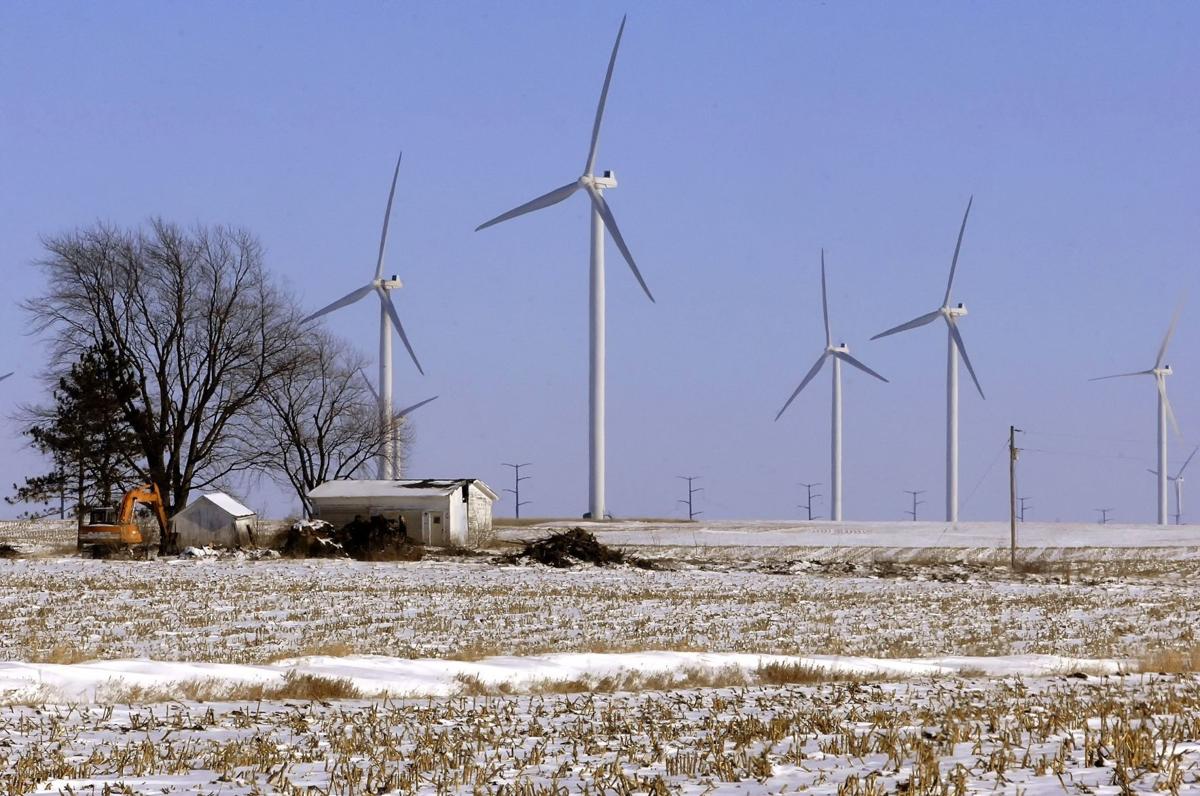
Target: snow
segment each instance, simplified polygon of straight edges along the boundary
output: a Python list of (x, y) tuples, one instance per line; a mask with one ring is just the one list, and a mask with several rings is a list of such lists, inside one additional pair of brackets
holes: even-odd
[[(626, 521), (600, 523), (581, 521), (569, 523), (592, 531), (603, 543), (624, 546), (695, 548), (811, 548), (830, 551), (842, 548), (873, 548), (885, 550), (947, 549), (1008, 550), (1010, 543), (1010, 524), (993, 522), (883, 522), (771, 521), (672, 522), (665, 523)], [(1094, 557), (1106, 557), (1119, 549), (1124, 556), (1132, 547), (1151, 557), (1200, 558), (1200, 526), (1169, 526), (1118, 524), (1034, 523), (1018, 523), (1017, 540), (1020, 552), (1091, 550)], [(557, 524), (500, 530), (500, 537), (518, 540), (562, 526)]]
[(1116, 674), (1127, 668), (1127, 663), (1111, 659), (1082, 659), (1052, 655), (978, 656), (890, 659), (841, 656), (795, 656), (683, 651), (650, 651), (631, 653), (570, 653), (529, 656), (497, 656), (474, 661), (431, 659), (408, 659), (376, 655), (312, 656), (280, 661), (267, 665), (244, 665), (204, 662), (171, 662), (143, 659), (107, 660), (73, 664), (0, 662), (0, 701), (19, 699), (36, 692), (49, 701), (93, 701), (104, 688), (113, 686), (166, 687), (184, 682), (205, 680), (232, 683), (282, 683), (289, 672), (348, 680), (365, 694), (412, 697), (452, 695), (461, 691), (463, 678), (473, 678), (489, 685), (507, 685), (519, 691), (541, 681), (570, 681), (589, 676), (599, 678), (624, 674), (662, 674), (692, 669), (713, 672), (736, 668), (750, 675), (761, 666), (775, 664), (800, 666), (832, 675), (856, 675), (902, 679), (982, 673), (991, 676), (1040, 676), (1078, 672)]

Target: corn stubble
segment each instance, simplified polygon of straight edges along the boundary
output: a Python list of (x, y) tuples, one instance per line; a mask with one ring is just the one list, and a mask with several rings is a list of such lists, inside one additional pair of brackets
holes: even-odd
[(67, 793), (94, 792), (161, 793), (164, 785), (220, 793), (331, 793), (501, 792), (517, 794), (705, 792), (732, 782), (753, 793), (801, 789), (840, 794), (951, 794), (1052, 785), (1074, 794), (1101, 788), (1178, 793), (1199, 785), (1200, 681), (1190, 676), (1137, 675), (1112, 678), (972, 681), (951, 679), (908, 684), (837, 683), (814, 686), (741, 686), (647, 692), (466, 696), (412, 701), (264, 701), (209, 704), (179, 702), (155, 706), (8, 707), (0, 710), (0, 790), (15, 793), (49, 787)]

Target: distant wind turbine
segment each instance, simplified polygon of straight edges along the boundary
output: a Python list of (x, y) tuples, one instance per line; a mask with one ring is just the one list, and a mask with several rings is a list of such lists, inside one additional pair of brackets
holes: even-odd
[[(1169, 476), (1168, 480), (1174, 483), (1175, 489), (1174, 488), (1176, 502), (1175, 523), (1177, 525), (1181, 524), (1182, 510), (1182, 488), (1184, 480), (1183, 474), (1192, 459), (1200, 448), (1198, 445), (1192, 452), (1176, 474), (1175, 476)], [(1157, 475), (1157, 470), (1148, 469), (1148, 472)]]
[(832, 342), (827, 299), (824, 253), (821, 249), (821, 292), (825, 334), (825, 348), (798, 386), (777, 414), (775, 420), (779, 419), (803, 389), (817, 374), (828, 359), (832, 359), (831, 469), (831, 494), (830, 499), (831, 521), (842, 521), (842, 420), (841, 363), (844, 362), (884, 382), (889, 381), (850, 355), (848, 346), (843, 342), (835, 346)]
[(590, 297), (589, 442), (589, 517), (602, 520), (606, 515), (605, 406), (605, 305), (604, 234), (607, 229), (642, 289), (653, 303), (654, 298), (646, 284), (619, 230), (615, 219), (603, 195), (603, 191), (618, 186), (612, 171), (606, 171), (598, 178), (594, 173), (601, 123), (625, 22), (623, 17), (611, 54), (595, 117), (587, 160), (582, 175), (575, 180), (477, 226), (478, 231), (515, 217), (560, 203), (581, 189), (586, 192), (592, 205), (591, 224)]
[[(425, 374), (410, 343), (389, 292), (402, 287), (402, 283), (394, 274), (389, 280), (383, 277), (384, 256), (393, 201), (402, 154), (397, 159), (384, 218), (374, 280), (303, 319), (302, 324), (357, 302), (374, 291), (380, 300), (379, 377), (378, 399), (381, 424), (391, 424), (393, 406), (392, 345), (391, 330), (393, 325), (419, 372)], [(397, 429), (394, 428), (379, 457), (377, 477), (381, 480), (396, 478), (399, 474)]]
[(974, 196), (969, 199), (960, 228), (953, 257), (947, 286), (942, 304), (939, 308), (874, 336), (873, 340), (932, 323), (940, 317), (945, 321), (948, 330), (947, 377), (947, 440), (946, 463), (946, 522), (958, 522), (958, 358), (960, 354), (981, 397), (985, 397), (966, 350), (958, 325), (958, 319), (968, 314), (963, 303), (951, 305), (951, 293), (964, 232)]
[(1158, 395), (1157, 418), (1157, 467), (1154, 471), (1158, 478), (1157, 503), (1157, 523), (1165, 526), (1168, 522), (1168, 509), (1167, 430), (1168, 417), (1177, 434), (1181, 433), (1177, 421), (1167, 395), (1165, 378), (1173, 373), (1171, 366), (1164, 363), (1168, 346), (1175, 329), (1179, 316), (1181, 307), (1177, 307), (1161, 344), (1153, 367), (1146, 370), (1094, 378), (1089, 381), (1096, 381), (1122, 377), (1146, 375), (1155, 378)]

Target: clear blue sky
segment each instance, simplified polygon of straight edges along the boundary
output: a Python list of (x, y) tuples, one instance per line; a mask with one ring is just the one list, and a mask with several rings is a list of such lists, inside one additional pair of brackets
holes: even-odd
[[(1020, 469), (1035, 519), (1090, 519), (1096, 506), (1113, 506), (1116, 519), (1152, 521), (1155, 390), (1150, 379), (1087, 383), (1088, 376), (1149, 367), (1176, 300), (1191, 291), (1169, 360), (1178, 370), (1168, 383), (1185, 437), (1172, 439), (1173, 468), (1200, 437), (1200, 290), (1196, 289), (1200, 243), (1200, 7), (1193, 3), (521, 3), (2, 3), (0, 8), (0, 240), (6, 299), (0, 305), (0, 369), (19, 372), (0, 387), (0, 412), (38, 396), (39, 349), (15, 303), (40, 292), (39, 237), (101, 220), (133, 225), (156, 213), (177, 221), (243, 224), (263, 239), (271, 265), (313, 309), (369, 279), (392, 163), (404, 151), (388, 264), (406, 283), (396, 300), (428, 375), (422, 379), (397, 350), (398, 403), (441, 394), (419, 413), (411, 475), (482, 477), (497, 488), (510, 485), (500, 461), (531, 461), (527, 513), (577, 515), (586, 504), (587, 204), (581, 199), (475, 234), (479, 222), (578, 176), (608, 53), (622, 12), (630, 15), (609, 101), (598, 166), (616, 170), (621, 184), (608, 198), (659, 304), (647, 302), (609, 245), (609, 508), (618, 515), (674, 515), (680, 474), (703, 475), (700, 507), (711, 517), (795, 517), (801, 481), (828, 481), (829, 378), (813, 383), (778, 424), (771, 419), (822, 347), (817, 252), (826, 247), (835, 335), (892, 384), (846, 373), (845, 502), (848, 519), (900, 519), (908, 489), (927, 488), (928, 516), (940, 516), (943, 484), (945, 334), (935, 326), (868, 344), (869, 336), (939, 305), (962, 208), (975, 195), (954, 294), (971, 309), (962, 331), (989, 399), (962, 390), (962, 517), (1003, 518), (1008, 493), (999, 452), (1009, 424), (1064, 436), (1030, 435)], [(0, 492), (37, 466), (8, 419), (0, 436)], [(372, 304), (329, 320), (374, 358), (378, 321)], [(265, 486), (246, 496), (275, 515), (293, 507)]]

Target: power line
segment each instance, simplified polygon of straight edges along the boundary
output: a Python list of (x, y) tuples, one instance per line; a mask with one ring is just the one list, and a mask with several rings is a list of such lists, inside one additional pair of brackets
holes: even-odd
[(513, 494), (516, 502), (515, 511), (515, 517), (519, 520), (521, 506), (529, 504), (532, 501), (521, 501), (520, 496), (520, 485), (523, 480), (528, 480), (530, 476), (520, 476), (520, 469), (531, 465), (531, 463), (522, 463), (518, 464), (502, 463), (502, 465), (513, 468), (514, 474), (514, 488), (510, 489), (506, 488), (503, 491)]
[(815, 518), (813, 512), (813, 499), (821, 497), (820, 493), (814, 494), (812, 490), (814, 487), (822, 485), (820, 482), (814, 483), (805, 483), (801, 482), (799, 485), (805, 487), (807, 492), (807, 504), (799, 504), (798, 508), (804, 508), (807, 512), (809, 522)]
[(1108, 518), (1108, 513), (1112, 511), (1112, 508), (1097, 508), (1093, 510), (1101, 514), (1100, 524), (1107, 524)]
[(927, 501), (918, 500), (918, 496), (925, 493), (926, 490), (904, 490), (905, 493), (912, 496), (912, 510), (904, 512), (910, 515), (912, 521), (917, 522), (917, 507)]
[[(1021, 522), (1025, 522), (1025, 515), (1028, 501), (1032, 499), (1029, 497), (1017, 497), (1020, 504), (1019, 509), (1019, 519)], [(1026, 449), (1022, 449), (1023, 452)]]
[(704, 488), (693, 488), (693, 482), (701, 478), (697, 476), (675, 476), (678, 478), (687, 482), (688, 491), (686, 500), (682, 499), (677, 500), (677, 503), (684, 503), (687, 507), (689, 520), (693, 520), (703, 512), (694, 510), (693, 497), (697, 493), (705, 491)]

